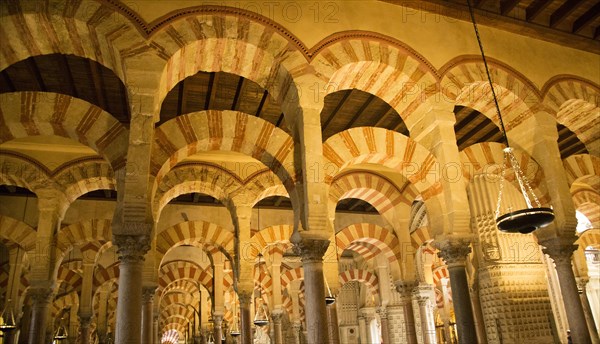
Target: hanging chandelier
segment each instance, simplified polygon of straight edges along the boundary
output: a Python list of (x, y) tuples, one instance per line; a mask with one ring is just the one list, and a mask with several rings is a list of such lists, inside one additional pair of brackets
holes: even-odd
[[(474, 12), (470, 0), (467, 0), (470, 15), (479, 47), (496, 109), (502, 135), (506, 146), (504, 150), (503, 164), (501, 169), (500, 184), (496, 210), (495, 214), (497, 227), (501, 232), (529, 234), (539, 228), (544, 227), (551, 223), (554, 219), (554, 214), (552, 209), (547, 207), (542, 207), (537, 197), (533, 192), (528, 179), (521, 169), (512, 149), (509, 144), (499, 105), (490, 74), (477, 26), (475, 20)], [(509, 207), (509, 212), (502, 215), (500, 215), (502, 197), (506, 173), (511, 168), (519, 185), (520, 191), (527, 206), (527, 208), (514, 211)]]
[(330, 305), (334, 304), (336, 300), (334, 296), (332, 295), (331, 290), (329, 286), (326, 277), (325, 280), (325, 285), (327, 289), (327, 294), (325, 297), (325, 301), (326, 305)]
[(4, 309), (0, 315), (0, 331), (4, 333), (12, 330), (16, 329), (16, 325), (14, 315), (12, 309), (10, 305), (11, 300), (9, 298), (7, 302), (5, 305)]
[(66, 328), (63, 324), (63, 318), (61, 318), (59, 327), (57, 329), (54, 336), (54, 340), (56, 341), (60, 341), (64, 340), (68, 338), (68, 333)]
[[(257, 299), (261, 302), (257, 302), (256, 307), (256, 311), (253, 323), (257, 326), (261, 327), (266, 326), (269, 322), (266, 309), (262, 297), (262, 287), (259, 280), (258, 288), (259, 286), (259, 296)], [(261, 253), (258, 254), (259, 260), (258, 264), (259, 278), (260, 276), (260, 270), (262, 255)]]

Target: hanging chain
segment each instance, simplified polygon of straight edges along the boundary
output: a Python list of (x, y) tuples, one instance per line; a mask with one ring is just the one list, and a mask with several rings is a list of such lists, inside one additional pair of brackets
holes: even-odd
[(505, 178), (506, 166), (506, 155), (507, 153), (505, 151), (503, 160), (504, 158), (503, 164), (501, 169), (500, 182), (499, 191), (496, 210), (495, 214), (495, 218), (498, 218), (500, 215), (501, 201), (502, 197)]
[(511, 151), (509, 153), (510, 161), (518, 181), (522, 194), (525, 199), (528, 208), (532, 208), (532, 204), (529, 198), (528, 194), (531, 194), (534, 201), (537, 207), (541, 207), (541, 205), (530, 185), (529, 181), (521, 169), (518, 162), (511, 149), (508, 149)]
[(480, 50), (484, 65), (488, 80), (490, 86), (498, 117), (501, 127), (502, 134), (507, 147), (510, 147), (508, 141), (505, 128), (501, 114), (499, 105), (490, 74), (482, 43), (480, 37), (478, 29), (476, 23), (473, 9), (470, 0), (467, 0), (469, 11)]

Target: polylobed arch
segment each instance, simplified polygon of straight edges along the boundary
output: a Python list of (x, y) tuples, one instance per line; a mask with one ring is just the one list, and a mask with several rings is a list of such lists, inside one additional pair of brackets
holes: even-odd
[(367, 286), (369, 291), (371, 295), (375, 296), (379, 296), (379, 284), (378, 277), (372, 272), (360, 269), (350, 269), (352, 270), (347, 270), (340, 273), (338, 279), (341, 286), (351, 281), (357, 281), (363, 283)]
[(71, 139), (93, 149), (109, 162), (114, 170), (122, 168), (126, 161), (129, 136), (128, 130), (112, 116), (96, 106), (82, 100), (65, 95), (48, 92), (16, 92), (0, 94), (0, 118), (2, 122), (0, 133), (0, 144), (16, 138), (43, 135), (55, 135)]
[(184, 159), (198, 152), (219, 150), (243, 153), (259, 161), (276, 174), (288, 190), (293, 189), (295, 177), (294, 158), (294, 146), (292, 138), (286, 133), (268, 122), (237, 111), (226, 111), (207, 110), (179, 116), (165, 123), (156, 129), (151, 162), (151, 174), (156, 177), (152, 193), (154, 194), (163, 177), (176, 165)]
[[(462, 175), (467, 184), (471, 182), (473, 177), (478, 174), (484, 174), (499, 177), (500, 170), (504, 163), (504, 154), (503, 150), (505, 147), (502, 143), (484, 142), (467, 147), (459, 153), (462, 166)], [(532, 157), (519, 149), (513, 148), (513, 152), (523, 173), (528, 179), (533, 192), (537, 197), (541, 204), (550, 204), (551, 200), (550, 195), (545, 183), (543, 182), (544, 178), (543, 170)], [(507, 181), (514, 182), (514, 174), (512, 179), (508, 179), (511, 173), (506, 173)]]
[[(348, 129), (331, 137), (323, 144), (325, 182), (330, 183), (339, 172), (354, 165), (369, 163), (373, 164), (382, 165), (394, 171), (399, 173), (411, 183), (423, 198), (432, 213), (440, 214), (444, 205), (442, 184), (441, 179), (436, 170), (438, 166), (436, 158), (429, 151), (413, 140), (398, 133), (386, 129), (369, 127)], [(434, 228), (442, 232), (444, 227), (443, 218), (436, 216), (431, 219), (436, 222)]]

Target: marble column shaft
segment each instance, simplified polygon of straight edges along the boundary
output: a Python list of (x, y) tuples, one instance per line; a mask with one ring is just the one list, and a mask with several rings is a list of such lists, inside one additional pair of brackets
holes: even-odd
[(387, 316), (387, 309), (383, 307), (381, 307), (376, 311), (379, 315), (381, 323), (382, 343), (383, 344), (390, 344), (390, 333), (388, 321)]
[(275, 311), (271, 313), (272, 323), (273, 321), (274, 336), (273, 340), (274, 344), (283, 344), (284, 342), (283, 338), (282, 321), (283, 314), (281, 310), (276, 312)]
[(113, 240), (118, 248), (117, 252), (119, 256), (119, 280), (116, 327), (115, 342), (121, 344), (137, 344), (141, 343), (142, 324), (142, 275), (144, 256), (150, 247), (150, 241), (147, 236), (119, 235), (113, 235)]
[(563, 241), (558, 238), (540, 242), (543, 247), (543, 252), (547, 254), (553, 259), (558, 277), (562, 297), (567, 315), (567, 318), (573, 343), (584, 344), (590, 344), (592, 343), (590, 334), (585, 317), (574, 274), (571, 262), (572, 255), (577, 246)]
[(214, 312), (212, 317), (213, 319), (213, 334), (215, 341), (215, 343), (221, 343), (221, 341), (223, 337), (222, 325), (223, 319), (223, 314), (218, 313)]
[(79, 316), (80, 330), (80, 344), (89, 344), (90, 342), (90, 331), (91, 315), (86, 314), (84, 315), (80, 314)]
[(340, 344), (339, 331), (338, 319), (337, 314), (337, 305), (338, 304), (334, 303), (326, 306), (327, 316), (329, 335), (329, 344)]
[(299, 242), (295, 243), (294, 249), (301, 257), (304, 273), (305, 297), (305, 307), (307, 334), (307, 344), (322, 344), (328, 342), (328, 331), (325, 298), (325, 285), (323, 271), (323, 256), (329, 245), (329, 240), (303, 239)]
[(396, 281), (396, 287), (397, 291), (402, 295), (402, 305), (404, 317), (404, 321), (406, 330), (406, 336), (405, 340), (407, 344), (414, 344), (418, 343), (416, 334), (415, 321), (412, 300), (412, 292), (416, 285), (414, 282), (406, 281)]
[(153, 321), (154, 300), (156, 288), (155, 286), (147, 286), (142, 288), (142, 316), (141, 333), (142, 343), (152, 343), (153, 333), (154, 326)]
[(471, 252), (471, 248), (469, 247), (467, 242), (460, 241), (458, 242), (445, 242), (439, 247), (440, 251), (438, 254), (446, 263), (448, 268), (455, 312), (459, 343), (462, 344), (470, 344), (477, 343), (477, 337), (467, 277), (465, 268), (467, 255)]
[(34, 288), (30, 288), (28, 292), (32, 299), (33, 300), (32, 309), (31, 321), (29, 335), (29, 344), (35, 344), (44, 343), (46, 340), (46, 331), (49, 315), (49, 307), (54, 296), (54, 292), (52, 288), (44, 287), (36, 287)]
[(241, 334), (240, 338), (241, 340), (240, 344), (253, 344), (252, 341), (251, 315), (250, 310), (251, 299), (252, 295), (252, 291), (239, 291), (238, 293), (240, 308), (240, 330)]

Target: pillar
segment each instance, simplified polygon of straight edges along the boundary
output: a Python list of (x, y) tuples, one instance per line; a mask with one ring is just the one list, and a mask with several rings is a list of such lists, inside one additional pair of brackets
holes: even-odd
[(363, 344), (370, 344), (369, 341), (368, 329), (367, 324), (367, 320), (365, 316), (361, 314), (361, 315), (358, 316), (359, 330), (359, 335), (360, 343)]
[(294, 322), (292, 325), (294, 337), (294, 344), (301, 344), (301, 324), (298, 322)]
[(424, 344), (431, 344), (432, 342), (432, 330), (430, 325), (427, 307), (429, 298), (422, 296), (417, 296), (416, 299), (419, 306), (419, 310), (421, 325), (422, 338)]
[(584, 344), (590, 344), (592, 343), (584, 313), (571, 263), (573, 252), (577, 247), (577, 245), (573, 245), (571, 240), (559, 238), (552, 238), (539, 243), (544, 247), (543, 252), (553, 259), (558, 277), (559, 281), (560, 289), (566, 312), (569, 326), (573, 343)]
[(223, 318), (223, 314), (215, 311), (212, 316), (213, 320), (213, 335), (215, 340), (215, 344), (218, 343), (220, 344), (222, 340), (223, 336), (222, 326)]
[(89, 333), (90, 328), (91, 318), (91, 314), (80, 314), (79, 317), (80, 339), (80, 344), (89, 344), (90, 342), (90, 331)]
[(468, 344), (477, 343), (477, 338), (472, 307), (470, 299), (469, 286), (465, 269), (466, 265), (466, 258), (472, 249), (468, 246), (468, 242), (461, 240), (446, 240), (437, 242), (436, 245), (439, 250), (438, 256), (444, 260), (448, 267), (449, 274), (454, 306), (459, 343), (462, 344)]
[(29, 334), (29, 344), (35, 344), (44, 343), (46, 339), (46, 328), (48, 321), (50, 304), (54, 296), (54, 292), (52, 288), (46, 287), (30, 287), (28, 292), (32, 299), (32, 309), (31, 322)]
[(396, 288), (398, 292), (401, 296), (401, 305), (403, 310), (404, 318), (404, 322), (406, 330), (405, 333), (406, 337), (405, 340), (407, 344), (415, 344), (419, 341), (417, 341), (412, 300), (412, 292), (416, 285), (414, 282), (408, 281), (396, 281)]
[(116, 329), (115, 339), (116, 343), (131, 344), (137, 344), (141, 342), (142, 318), (142, 272), (145, 253), (150, 249), (150, 241), (148, 237), (144, 235), (113, 235), (113, 242), (118, 246), (119, 264), (120, 273), (119, 278)]
[(155, 314), (153, 314), (153, 344), (160, 344), (161, 340), (160, 342), (159, 323), (159, 314), (157, 313)]
[(142, 343), (152, 343), (154, 323), (153, 322), (154, 299), (156, 288), (155, 286), (147, 286), (142, 288), (142, 316), (141, 333)]
[(588, 327), (590, 331), (591, 340), (593, 344), (599, 344), (600, 340), (596, 326), (595, 326), (592, 312), (588, 297), (586, 287), (589, 280), (588, 278), (578, 278), (577, 282), (580, 298), (582, 304)]
[(379, 315), (381, 323), (382, 343), (383, 344), (389, 344), (391, 343), (390, 338), (390, 333), (387, 316), (387, 308), (385, 307), (380, 307), (376, 310)]
[(240, 330), (241, 334), (240, 338), (241, 340), (241, 344), (252, 344), (252, 337), (251, 318), (250, 307), (252, 295), (252, 291), (243, 290), (238, 291), (238, 295), (240, 307)]
[(329, 240), (323, 240), (302, 238), (299, 242), (294, 242), (294, 249), (301, 257), (304, 272), (305, 294), (305, 305), (307, 333), (308, 335), (307, 344), (320, 344), (328, 342), (328, 334), (325, 298), (325, 287), (323, 271), (323, 256), (329, 245)]
[(271, 316), (273, 324), (274, 333), (273, 334), (273, 340), (274, 344), (283, 344), (284, 342), (283, 338), (282, 321), (283, 311), (279, 310), (271, 312)]
[(9, 250), (9, 278), (6, 292), (7, 298), (5, 301), (5, 306), (7, 310), (11, 310), (14, 317), (16, 327), (15, 329), (4, 332), (4, 343), (9, 344), (16, 344), (20, 327), (20, 310), (21, 300), (19, 296), (19, 288), (21, 283), (21, 279), (23, 263), (23, 259), (25, 251), (19, 245)]
[(326, 305), (327, 316), (329, 339), (329, 344), (340, 344), (339, 331), (338, 319), (337, 314), (337, 307), (335, 302), (329, 305)]

